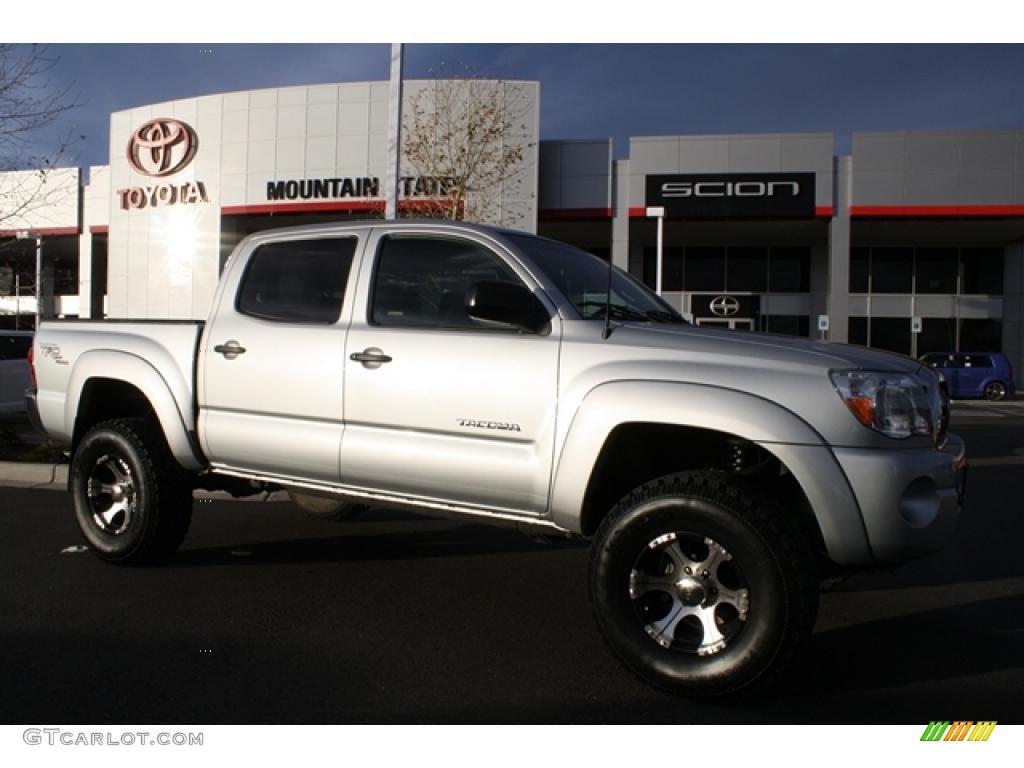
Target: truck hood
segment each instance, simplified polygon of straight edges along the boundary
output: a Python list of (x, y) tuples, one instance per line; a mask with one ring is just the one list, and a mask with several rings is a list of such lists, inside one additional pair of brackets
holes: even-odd
[(854, 345), (763, 333), (714, 329), (688, 325), (644, 324), (625, 324), (615, 327), (610, 338), (619, 344), (671, 351), (676, 350), (707, 359), (733, 358), (736, 364), (758, 368), (768, 365), (783, 365), (820, 370), (839, 369), (854, 369), (899, 372), (913, 374), (923, 367), (919, 362), (905, 355)]
[[(929, 369), (907, 356), (857, 346), (760, 333), (711, 329), (685, 325), (625, 323), (615, 326), (607, 341), (598, 337), (563, 360), (566, 382), (578, 377), (585, 388), (602, 381), (643, 379), (710, 387), (744, 393), (778, 404), (808, 424), (831, 445), (864, 446), (891, 440), (862, 426), (850, 412), (830, 377), (830, 370), (865, 370), (906, 374), (938, 386)], [(590, 323), (589, 333), (599, 330)]]

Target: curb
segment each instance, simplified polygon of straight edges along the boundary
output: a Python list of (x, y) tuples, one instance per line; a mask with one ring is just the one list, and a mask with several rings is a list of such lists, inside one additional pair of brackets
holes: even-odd
[(52, 490), (62, 490), (66, 489), (68, 468), (66, 464), (46, 464), (11, 462), (0, 462), (0, 486), (19, 488), (36, 488)]
[[(9, 462), (0, 462), (0, 487), (56, 491), (65, 491), (67, 487), (68, 465)], [(248, 497), (235, 497), (224, 491), (209, 491), (197, 490), (193, 492), (193, 499), (225, 501), (264, 502), (281, 502), (290, 500), (286, 491), (264, 492)]]

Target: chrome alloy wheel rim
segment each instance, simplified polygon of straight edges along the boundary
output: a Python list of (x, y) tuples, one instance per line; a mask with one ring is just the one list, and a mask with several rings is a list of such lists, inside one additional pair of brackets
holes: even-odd
[(742, 630), (749, 614), (750, 596), (743, 574), (729, 552), (722, 545), (710, 538), (691, 533), (667, 533), (649, 542), (636, 559), (629, 578), (629, 593), (633, 606), (649, 637), (664, 648), (706, 656), (716, 654), (728, 646)]
[(1006, 393), (1006, 389), (1004, 385), (998, 382), (990, 382), (985, 388), (985, 396), (989, 399), (1002, 399)]
[(89, 475), (87, 485), (87, 494), (94, 524), (103, 532), (112, 535), (120, 535), (129, 527), (135, 515), (137, 503), (137, 496), (135, 480), (130, 469), (125, 461), (118, 456), (104, 455), (96, 460)]

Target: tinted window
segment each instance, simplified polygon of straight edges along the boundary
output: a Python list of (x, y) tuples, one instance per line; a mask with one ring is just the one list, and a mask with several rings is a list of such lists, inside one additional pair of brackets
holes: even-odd
[(31, 336), (14, 336), (0, 335), (0, 360), (15, 360), (27, 358), (29, 349), (33, 340)]
[(873, 248), (871, 255), (871, 267), (872, 289), (873, 293), (911, 293), (913, 277), (913, 248)]
[(985, 368), (992, 367), (992, 362), (991, 358), (987, 356), (971, 355), (965, 355), (963, 358), (964, 361), (963, 366), (969, 368)]
[(808, 316), (795, 316), (773, 315), (765, 318), (765, 327), (768, 332), (793, 336), (808, 337), (810, 324)]
[(965, 319), (961, 321), (960, 336), (960, 349), (971, 349), (981, 351), (997, 351), (1001, 350), (1002, 332), (1002, 321), (993, 319)]
[(411, 236), (403, 237), (397, 236), (385, 239), (378, 255), (372, 302), (371, 319), (374, 324), (385, 326), (403, 326), (495, 329), (493, 324), (471, 318), (466, 313), (465, 304), (467, 292), (478, 281), (496, 281), (522, 284), (513, 270), (491, 251), (480, 245), (468, 240)]
[(961, 255), (963, 278), (961, 292), (967, 294), (999, 294), (1003, 292), (1003, 250), (999, 248), (980, 248), (962, 248)]
[(721, 291), (725, 289), (725, 249), (721, 247), (687, 247), (685, 253), (685, 291)]
[(729, 247), (727, 254), (727, 279), (726, 290), (731, 291), (756, 292), (761, 293), (767, 290), (768, 274), (768, 249), (763, 247)]
[(923, 357), (923, 362), (932, 367), (948, 367), (946, 364), (946, 356), (937, 354), (930, 354)]
[(856, 317), (852, 316), (849, 318), (848, 333), (848, 337), (849, 343), (867, 346), (867, 332), (868, 326), (866, 317)]
[[(606, 306), (612, 319), (680, 323), (685, 322), (675, 310), (646, 286), (630, 275), (616, 269), (609, 270), (608, 264), (575, 247), (555, 241), (526, 235), (510, 234), (506, 238), (514, 243), (574, 306), (584, 319), (604, 319)], [(611, 281), (611, 300), (609, 305), (608, 298), (609, 277)]]
[(922, 323), (922, 330), (917, 336), (917, 354), (920, 355), (932, 352), (939, 352), (955, 349), (955, 320), (951, 318), (923, 318)]
[(957, 290), (957, 248), (918, 248), (916, 252), (916, 292), (920, 294), (955, 294)]
[(877, 348), (893, 351), (907, 355), (911, 354), (911, 318), (871, 318), (870, 325), (871, 346)]
[(354, 237), (333, 239), (285, 241), (260, 246), (251, 257), (238, 293), (237, 310), (242, 314), (278, 322), (332, 324), (339, 318), (356, 244)]
[[(683, 291), (683, 255), (684, 251), (682, 247), (674, 246), (663, 248), (662, 290), (666, 292)], [(657, 264), (657, 249), (653, 247), (644, 247), (644, 282), (651, 288), (656, 287)]]
[(869, 288), (869, 249), (864, 247), (855, 247), (850, 249), (850, 260), (849, 289), (851, 293), (867, 293)]
[(810, 255), (810, 247), (772, 247), (770, 254), (769, 277), (769, 291), (776, 293), (793, 293), (809, 291)]

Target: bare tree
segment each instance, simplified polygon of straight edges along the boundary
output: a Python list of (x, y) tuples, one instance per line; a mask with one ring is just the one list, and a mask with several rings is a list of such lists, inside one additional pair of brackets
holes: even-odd
[(403, 120), (403, 164), (413, 175), (404, 178), (405, 213), (411, 216), (493, 222), (503, 220), (502, 200), (520, 197), (527, 151), (531, 146), (527, 121), (533, 103), (508, 97), (506, 82), (471, 75), (408, 84), (418, 86), (407, 98)]
[(54, 183), (53, 173), (61, 164), (70, 162), (70, 149), (81, 137), (73, 138), (69, 130), (56, 137), (42, 136), (57, 120), (79, 105), (72, 85), (54, 86), (49, 77), (58, 59), (49, 54), (45, 46), (30, 45), (0, 44), (0, 172), (18, 171), (0, 176), (0, 231), (19, 225), (28, 217), (45, 219), (45, 209), (59, 199), (64, 200), (69, 193), (66, 184)]

